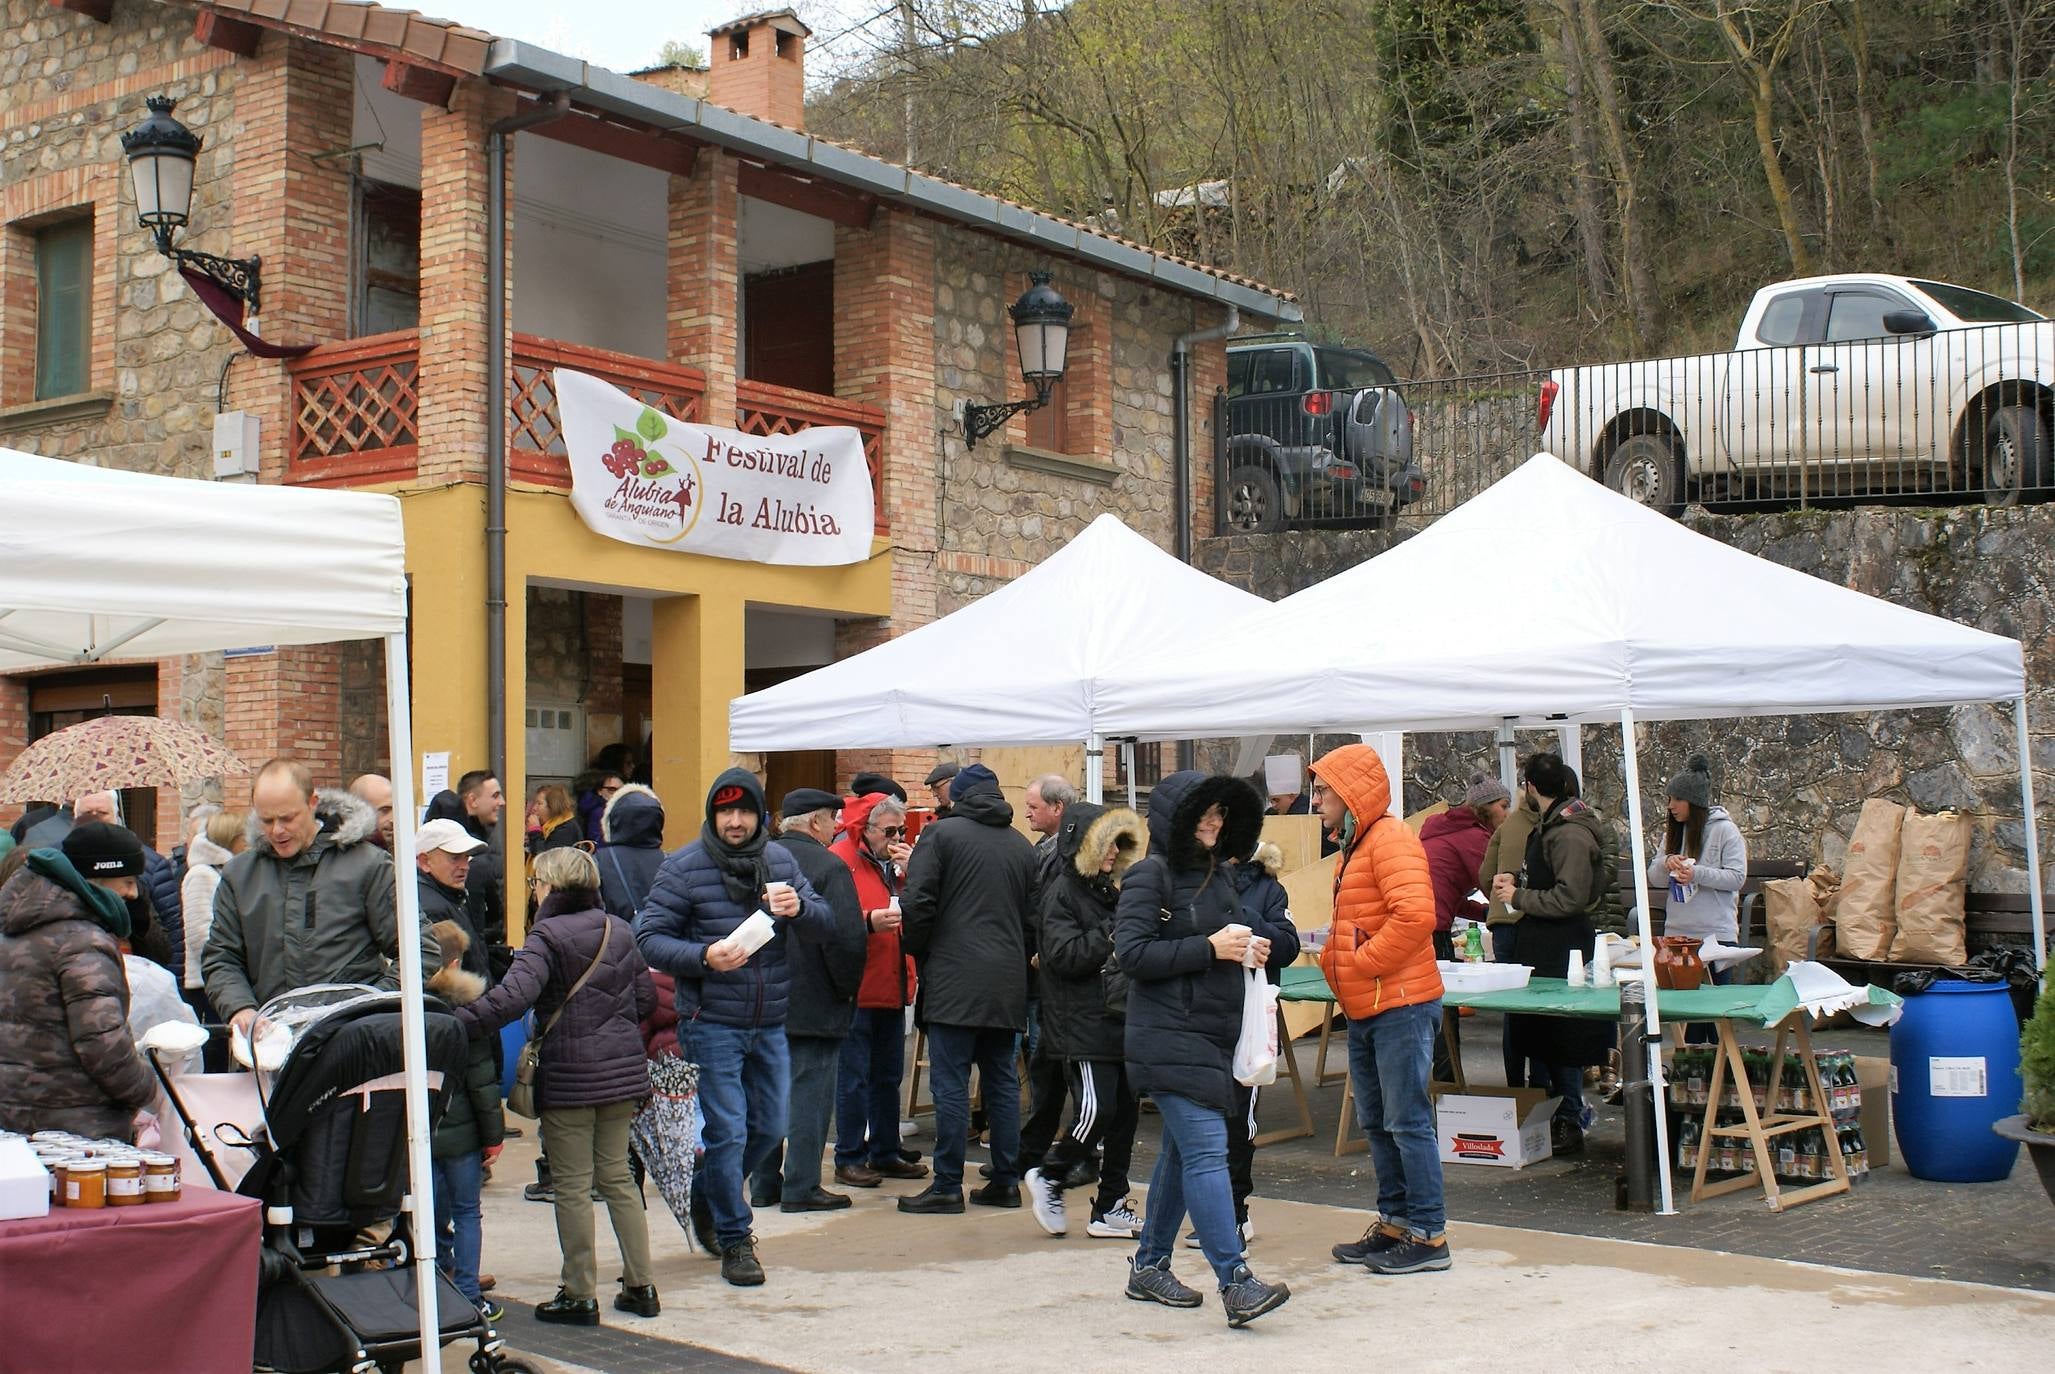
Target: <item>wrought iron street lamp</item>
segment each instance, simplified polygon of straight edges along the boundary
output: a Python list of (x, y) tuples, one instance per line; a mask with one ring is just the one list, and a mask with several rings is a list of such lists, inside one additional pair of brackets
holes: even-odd
[(1032, 272), (1030, 288), (1008, 309), (1014, 324), (1022, 377), (1035, 391), (1034, 397), (995, 405), (965, 404), (963, 421), (967, 447), (974, 448), (977, 441), (999, 430), (1012, 416), (1040, 408), (1048, 403), (1052, 387), (1064, 376), (1069, 331), (1074, 309), (1051, 285), (1048, 272)]
[(124, 152), (129, 161), (140, 225), (153, 233), (158, 251), (179, 265), (199, 271), (243, 302), (252, 316), (259, 311), (259, 258), (232, 259), (174, 246), (173, 237), (189, 223), (196, 160), (203, 141), (172, 116), (176, 101), (160, 94), (146, 100), (150, 115), (144, 122), (120, 137)]

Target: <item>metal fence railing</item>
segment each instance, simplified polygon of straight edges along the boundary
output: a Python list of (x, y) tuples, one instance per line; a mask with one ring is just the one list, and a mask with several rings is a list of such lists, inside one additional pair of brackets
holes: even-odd
[(1883, 499), (2009, 503), (2055, 496), (2055, 323), (1950, 329), (1936, 333), (1404, 383), (1364, 391), (1215, 399), (1217, 525), (1223, 535), (1333, 524), (1367, 526), (1437, 517), (1487, 487), (1537, 451), (1547, 451), (1646, 504), (1675, 513), (1690, 501), (1717, 507), (1748, 503), (1842, 504)]

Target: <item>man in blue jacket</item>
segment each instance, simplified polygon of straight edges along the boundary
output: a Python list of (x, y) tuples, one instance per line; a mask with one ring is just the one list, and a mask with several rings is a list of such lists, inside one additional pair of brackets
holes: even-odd
[[(645, 961), (675, 978), (680, 1052), (698, 1067), (705, 1153), (694, 1194), (694, 1209), (706, 1208), (721, 1256), (723, 1279), (737, 1286), (763, 1284), (743, 1181), (785, 1137), (790, 1069), (785, 1027), (791, 987), (790, 940), (824, 943), (835, 938), (835, 917), (785, 848), (769, 840), (761, 783), (746, 770), (730, 769), (719, 776), (709, 791), (701, 837), (665, 859), (634, 925)], [(777, 927), (769, 941), (752, 954), (735, 937), (738, 927), (761, 909)]]

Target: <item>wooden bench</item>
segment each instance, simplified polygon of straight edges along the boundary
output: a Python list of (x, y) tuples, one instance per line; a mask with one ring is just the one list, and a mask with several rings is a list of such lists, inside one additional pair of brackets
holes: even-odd
[[(2010, 946), (2031, 950), (2033, 933), (2030, 897), (2026, 894), (1970, 892), (1965, 899), (1965, 950), (1970, 957), (1986, 949)], [(1823, 932), (1833, 929), (1830, 923), (1815, 927), (1808, 940), (1808, 958), (1817, 959), (1853, 983), (1869, 983), (1888, 988), (1897, 974), (1934, 969), (1940, 966), (1929, 963), (1855, 959), (1832, 954), (1821, 959), (1817, 951)], [(2044, 899), (2044, 910), (2055, 908), (2055, 896)]]
[[(1737, 945), (1767, 947), (1766, 928), (1761, 920), (1764, 884), (1771, 881), (1805, 876), (1810, 866), (1802, 861), (1750, 858), (1737, 909)], [(1662, 935), (1668, 895), (1668, 883), (1650, 883), (1651, 925), (1655, 934)], [(1619, 899), (1623, 909), (1631, 911), (1635, 902), (1635, 872), (1631, 862), (1620, 864), (1617, 876)], [(1629, 934), (1635, 934), (1630, 920)]]

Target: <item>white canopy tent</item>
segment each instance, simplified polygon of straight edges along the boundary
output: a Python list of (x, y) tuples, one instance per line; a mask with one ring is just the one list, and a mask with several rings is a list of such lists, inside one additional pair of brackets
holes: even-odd
[[(151, 658), (232, 649), (382, 638), (385, 646), (395, 814), (417, 815), (412, 772), (404, 529), (399, 503), (393, 496), (286, 487), (220, 484), (98, 468), (0, 449), (0, 483), (7, 493), (5, 519), (0, 521), (0, 672), (90, 664), (110, 657)], [(408, 1153), (416, 1220), (415, 1264), (433, 1263), (427, 1189), (431, 1173), (418, 908), (414, 882), (395, 884), (408, 1110)], [(436, 1350), (435, 1284), (416, 1283), (423, 1349)], [(412, 827), (396, 827), (393, 860), (402, 875), (413, 871)]]
[[(1863, 711), (2009, 701), (2015, 712), (2037, 960), (2044, 960), (2046, 939), (2027, 729), (2023, 656), (2018, 642), (1889, 603), (1769, 562), (1704, 537), (1541, 454), (1422, 532), (1378, 557), (1145, 662), (1130, 661), (1095, 686), (1099, 728), (1108, 733), (1160, 738), (1324, 731), (1449, 730), (1615, 723), (1621, 728), (1641, 934), (1651, 940), (1635, 721)], [(1460, 588), (1451, 574), (1488, 565), (1506, 570)], [(1650, 1034), (1660, 1027), (1653, 994), (1648, 1005)], [(1672, 1210), (1665, 1155), (1662, 1207)]]
[(732, 702), (729, 745), (736, 750), (903, 748), (952, 745), (1002, 746), (1085, 742), (1087, 795), (1099, 800), (1102, 741), (1094, 684), (1120, 666), (1195, 640), (1211, 641), (1220, 625), (1267, 606), (1263, 600), (1195, 570), (1137, 534), (1112, 515), (1100, 515), (1078, 536), (1035, 568), (958, 611), (858, 655)]

